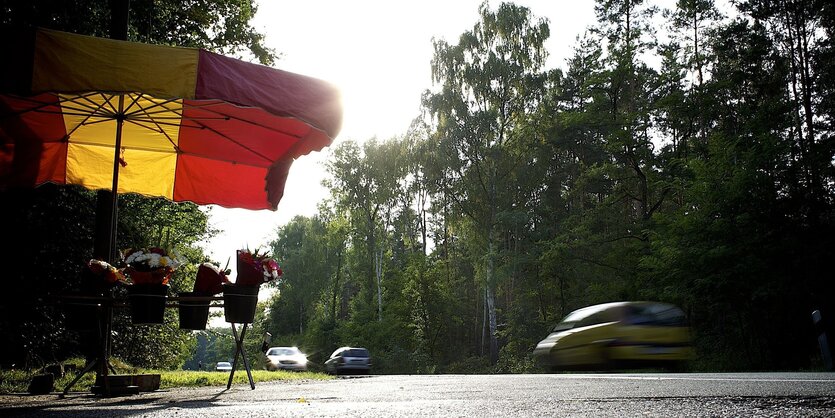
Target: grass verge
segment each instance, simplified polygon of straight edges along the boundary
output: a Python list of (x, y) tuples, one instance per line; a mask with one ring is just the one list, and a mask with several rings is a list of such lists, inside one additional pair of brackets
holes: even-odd
[[(125, 369), (117, 368), (118, 374), (160, 374), (160, 389), (187, 387), (222, 386), (228, 384), (229, 372), (199, 371), (183, 371), (153, 370), (133, 368)], [(0, 394), (26, 393), (31, 379), (39, 371), (7, 370), (0, 370)], [(325, 380), (333, 378), (325, 374), (313, 372), (301, 372), (253, 370), (252, 377), (255, 382), (303, 380)], [(74, 392), (90, 390), (94, 383), (95, 373), (87, 373), (70, 389)], [(76, 373), (68, 373), (55, 381), (54, 391), (60, 391), (75, 378)], [(233, 384), (249, 384), (245, 370), (237, 370), (234, 377)]]

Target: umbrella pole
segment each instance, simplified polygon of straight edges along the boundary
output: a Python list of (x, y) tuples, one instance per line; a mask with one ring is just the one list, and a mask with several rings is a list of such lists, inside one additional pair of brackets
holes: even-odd
[[(124, 119), (122, 106), (120, 106), (117, 122), (117, 143), (115, 147), (114, 170), (113, 186), (111, 191), (99, 190), (97, 194), (96, 214), (96, 232), (94, 244), (94, 257), (113, 263), (115, 262), (116, 234), (117, 217), (116, 210), (118, 199), (117, 195), (118, 175), (118, 167), (120, 148), (122, 123)], [(127, 40), (128, 35), (130, 0), (109, 0), (111, 15), (110, 38), (120, 40)], [(120, 104), (123, 104), (123, 99), (120, 94)]]
[(111, 257), (116, 247), (118, 211), (118, 191), (119, 169), (121, 161), (121, 148), (123, 124), (125, 119), (124, 108), (124, 95), (120, 93), (119, 97), (118, 112), (116, 116), (116, 123), (117, 121), (115, 140), (113, 164), (113, 171), (111, 193), (111, 210), (109, 244)]

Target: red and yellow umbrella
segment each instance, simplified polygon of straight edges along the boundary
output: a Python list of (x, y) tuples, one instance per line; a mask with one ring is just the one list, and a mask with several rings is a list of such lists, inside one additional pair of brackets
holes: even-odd
[(281, 199), (289, 167), (294, 159), (329, 145), (339, 132), (342, 114), (339, 94), (335, 87), (320, 80), (215, 54), (204, 50), (143, 44), (98, 38), (41, 29), (22, 34), (3, 27), (4, 63), (0, 70), (0, 187), (33, 186), (49, 182), (81, 185), (91, 189), (114, 189), (182, 201), (251, 209), (275, 209)]

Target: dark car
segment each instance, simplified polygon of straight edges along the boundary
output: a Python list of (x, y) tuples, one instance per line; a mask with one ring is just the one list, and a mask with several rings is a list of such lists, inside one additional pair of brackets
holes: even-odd
[(325, 363), (326, 370), (330, 373), (337, 374), (347, 374), (351, 373), (364, 374), (369, 374), (372, 364), (369, 352), (366, 348), (342, 347), (333, 352), (329, 359)]

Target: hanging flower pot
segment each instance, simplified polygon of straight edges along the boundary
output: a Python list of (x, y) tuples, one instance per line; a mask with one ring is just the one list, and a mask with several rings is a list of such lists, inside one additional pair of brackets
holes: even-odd
[(129, 278), (132, 285), (127, 286), (132, 320), (133, 324), (159, 324), (163, 323), (165, 305), (167, 300), (168, 282), (173, 273), (182, 262), (176, 256), (161, 248), (152, 247), (147, 249), (143, 248), (132, 248), (122, 252), (123, 261), (126, 265), (124, 272)]
[(82, 298), (89, 295), (81, 294), (67, 296), (62, 304), (64, 312), (64, 323), (66, 328), (70, 330), (82, 331), (86, 331), (98, 329), (100, 316), (100, 312), (103, 308), (101, 302), (93, 300), (86, 300)]
[(64, 324), (67, 329), (79, 331), (98, 330), (105, 311), (105, 295), (112, 295), (111, 291), (114, 286), (126, 284), (126, 279), (122, 271), (101, 260), (91, 259), (86, 264), (88, 268), (82, 274), (81, 290), (63, 295), (61, 302), (64, 314)]
[(209, 296), (215, 295), (223, 292), (223, 287), (221, 286), (225, 283), (230, 283), (227, 277), (229, 270), (220, 270), (216, 265), (207, 262), (200, 265), (198, 268), (197, 274), (194, 285), (193, 292), (198, 295)]
[(252, 323), (254, 320), (260, 286), (241, 286), (233, 284), (223, 284), (223, 291), (224, 311), (226, 322), (235, 323)]
[[(209, 301), (181, 300), (178, 305), (179, 321), (179, 328), (189, 330), (205, 330), (207, 324), (209, 312)], [(181, 298), (196, 297), (205, 296), (201, 294), (193, 292), (182, 292), (177, 295)]]
[(135, 284), (127, 287), (132, 323), (137, 324), (162, 324), (163, 322), (165, 305), (167, 300), (168, 285), (156, 284)]

